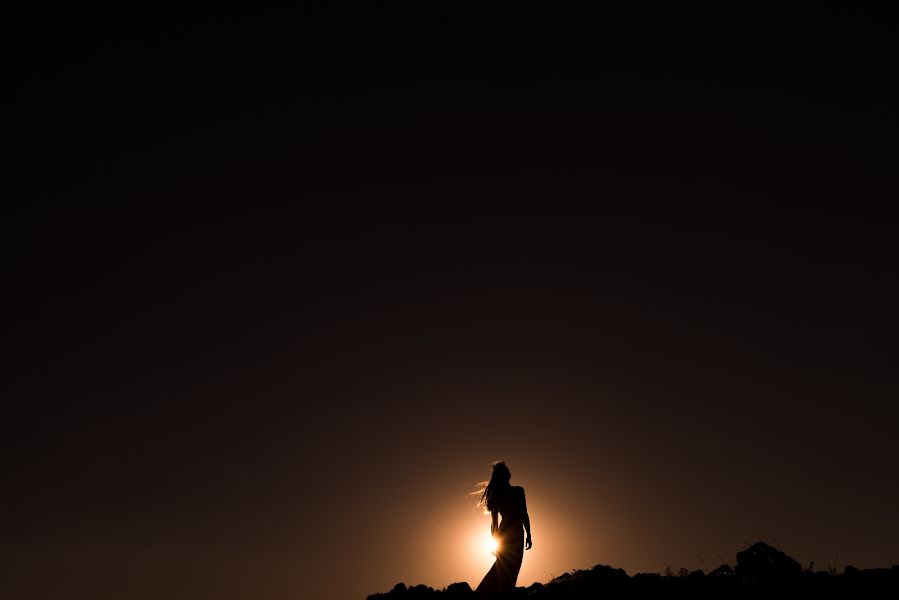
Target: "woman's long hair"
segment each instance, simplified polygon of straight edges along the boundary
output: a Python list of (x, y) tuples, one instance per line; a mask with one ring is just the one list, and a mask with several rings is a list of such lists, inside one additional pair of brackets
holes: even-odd
[(471, 494), (480, 496), (477, 506), (483, 506), (488, 513), (499, 509), (495, 501), (506, 492), (510, 486), (510, 481), (511, 475), (510, 471), (504, 462), (497, 462), (492, 465), (492, 474), (490, 480), (478, 484), (479, 489)]

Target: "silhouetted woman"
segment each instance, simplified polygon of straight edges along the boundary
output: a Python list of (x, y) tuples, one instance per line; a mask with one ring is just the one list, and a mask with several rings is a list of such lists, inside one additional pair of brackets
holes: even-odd
[[(506, 592), (514, 590), (522, 562), (525, 543), (528, 550), (532, 547), (530, 524), (523, 488), (510, 486), (511, 473), (503, 461), (494, 464), (491, 478), (483, 492), (480, 501), (491, 514), (491, 533), (498, 541), (495, 563), (487, 573), (477, 588), (478, 592), (485, 593)], [(503, 518), (497, 526), (498, 514)], [(528, 533), (525, 541), (523, 529)]]

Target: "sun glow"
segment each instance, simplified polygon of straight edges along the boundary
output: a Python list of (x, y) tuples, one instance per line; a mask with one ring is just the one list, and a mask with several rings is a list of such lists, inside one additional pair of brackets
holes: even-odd
[(483, 540), (481, 546), (482, 550), (489, 553), (494, 555), (498, 552), (499, 548), (499, 539), (493, 536), (488, 533), (484, 533)]

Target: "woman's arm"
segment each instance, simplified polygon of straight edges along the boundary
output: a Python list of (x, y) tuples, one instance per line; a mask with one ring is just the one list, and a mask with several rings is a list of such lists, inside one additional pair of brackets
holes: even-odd
[(527, 510), (525, 495), (522, 487), (522, 497), (523, 519), (522, 519), (526, 532), (526, 549), (532, 549), (531, 527), (530, 520)]
[(491, 536), (495, 534), (498, 528), (498, 512), (494, 509), (491, 513), (491, 530), (490, 528)]

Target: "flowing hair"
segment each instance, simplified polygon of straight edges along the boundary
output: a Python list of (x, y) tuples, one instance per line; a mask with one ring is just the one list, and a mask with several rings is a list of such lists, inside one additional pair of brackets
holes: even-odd
[(476, 506), (483, 506), (486, 512), (491, 512), (497, 510), (496, 500), (500, 496), (509, 488), (509, 482), (511, 477), (511, 473), (505, 463), (501, 461), (493, 463), (492, 467), (493, 469), (491, 477), (489, 481), (485, 481), (477, 483), (478, 489), (470, 494), (472, 496), (480, 496)]

